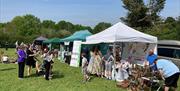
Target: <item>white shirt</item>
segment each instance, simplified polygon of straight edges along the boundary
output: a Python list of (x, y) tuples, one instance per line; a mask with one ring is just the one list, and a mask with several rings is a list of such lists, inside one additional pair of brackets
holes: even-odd
[(87, 66), (87, 62), (88, 62), (86, 58), (84, 56), (82, 59), (82, 68), (88, 67)]
[(44, 53), (43, 56), (44, 60), (48, 61), (49, 62), (53, 59), (53, 55), (52, 54), (50, 55), (46, 53)]
[(2, 57), (2, 61), (5, 61), (3, 62), (8, 61), (8, 57), (7, 56), (4, 56)]

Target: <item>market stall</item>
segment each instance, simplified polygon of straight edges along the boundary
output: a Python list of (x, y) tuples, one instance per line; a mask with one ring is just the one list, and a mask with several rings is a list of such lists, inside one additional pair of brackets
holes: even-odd
[(33, 45), (35, 45), (32, 47), (36, 47), (40, 50), (43, 49), (43, 45), (44, 47), (43, 42), (44, 41), (48, 40), (48, 39), (42, 36), (40, 36), (38, 37), (33, 41)]
[[(129, 74), (132, 74), (132, 71), (129, 71), (129, 68), (134, 69), (136, 69), (135, 66), (140, 66), (141, 68), (143, 64), (146, 59), (147, 54), (150, 49), (154, 49), (154, 50), (156, 54), (157, 39), (158, 38), (147, 34), (145, 34), (134, 29), (120, 22), (101, 32), (91, 36), (87, 37), (85, 42), (82, 44), (94, 44), (105, 43), (109, 44), (114, 47), (113, 48), (114, 62), (112, 73), (112, 76), (114, 80), (119, 81), (123, 81), (128, 79), (129, 78)], [(116, 56), (117, 54), (121, 54), (119, 56), (121, 57), (120, 61), (118, 61)], [(116, 47), (120, 48), (120, 53), (117, 53), (116, 51)], [(142, 71), (140, 68), (141, 71), (134, 70), (136, 71), (136, 73), (135, 75), (139, 74), (139, 72), (143, 72)], [(138, 75), (138, 79), (140, 76)], [(118, 71), (115, 70), (118, 69)]]
[(88, 30), (80, 30), (82, 31), (78, 31), (73, 34), (70, 36), (66, 38), (61, 39), (60, 42), (64, 42), (64, 45), (66, 48), (65, 47), (66, 51), (67, 52), (63, 52), (63, 51), (59, 54), (65, 53), (65, 62), (69, 64), (71, 65), (69, 66), (73, 66), (78, 67), (80, 63), (80, 58), (81, 46), (81, 42), (86, 40), (86, 37), (92, 35)]
[[(48, 48), (51, 50), (51, 49), (55, 49), (55, 48), (53, 48), (53, 46), (52, 45), (59, 45), (61, 43), (59, 42), (60, 41), (60, 38), (53, 38), (43, 41), (43, 44), (45, 44), (48, 45)], [(58, 47), (59, 47), (59, 46)], [(58, 48), (59, 49), (59, 48)]]
[(48, 40), (48, 39), (42, 36), (37, 37), (34, 41), (34, 44), (38, 45), (42, 45), (43, 41)]

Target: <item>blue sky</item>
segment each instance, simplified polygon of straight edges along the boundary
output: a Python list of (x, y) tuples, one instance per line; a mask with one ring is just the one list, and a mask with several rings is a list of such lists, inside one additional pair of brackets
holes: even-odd
[[(0, 0), (0, 22), (4, 22), (11, 21), (15, 16), (28, 14), (32, 14), (36, 16), (42, 20), (49, 19), (50, 19), (56, 22), (63, 20), (69, 21), (75, 24), (79, 24), (91, 26), (95, 26), (97, 23), (102, 22), (109, 22), (113, 24), (118, 22), (120, 17), (122, 17), (126, 15), (126, 10), (122, 7), (122, 3), (121, 0)], [(165, 8), (164, 9), (160, 14), (163, 18), (170, 16), (175, 17), (180, 16), (180, 0), (166, 0)]]

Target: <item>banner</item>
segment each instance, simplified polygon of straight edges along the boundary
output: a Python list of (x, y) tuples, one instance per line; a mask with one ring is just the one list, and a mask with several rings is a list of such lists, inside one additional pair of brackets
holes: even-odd
[(70, 66), (79, 67), (80, 59), (81, 45), (81, 41), (74, 41), (73, 44), (73, 48), (71, 57)]
[(136, 63), (141, 64), (146, 60), (146, 57), (150, 49), (155, 49), (156, 51), (156, 44), (141, 43), (124, 43), (123, 52), (123, 57), (122, 55), (123, 58), (121, 59), (126, 60), (132, 63)]
[(65, 51), (64, 46), (60, 44), (60, 51), (58, 51), (58, 60), (59, 60), (64, 63), (65, 62), (64, 57)]

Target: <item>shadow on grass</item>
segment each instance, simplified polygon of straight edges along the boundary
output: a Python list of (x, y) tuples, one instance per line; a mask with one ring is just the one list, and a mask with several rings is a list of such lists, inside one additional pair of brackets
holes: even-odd
[(53, 75), (52, 79), (55, 79), (64, 78), (64, 77), (63, 73), (62, 73), (58, 71), (53, 71)]
[(4, 69), (0, 69), (0, 71), (7, 71), (17, 69), (15, 68), (8, 68)]
[[(53, 71), (53, 75), (52, 79), (56, 79), (63, 78), (64, 77), (63, 73), (61, 73), (57, 71)], [(41, 77), (42, 76), (43, 78), (44, 75), (31, 74), (30, 76), (24, 76), (24, 78), (28, 78), (37, 77)]]
[(29, 78), (36, 77), (40, 77), (36, 74), (32, 74), (29, 76), (24, 76), (24, 78)]

